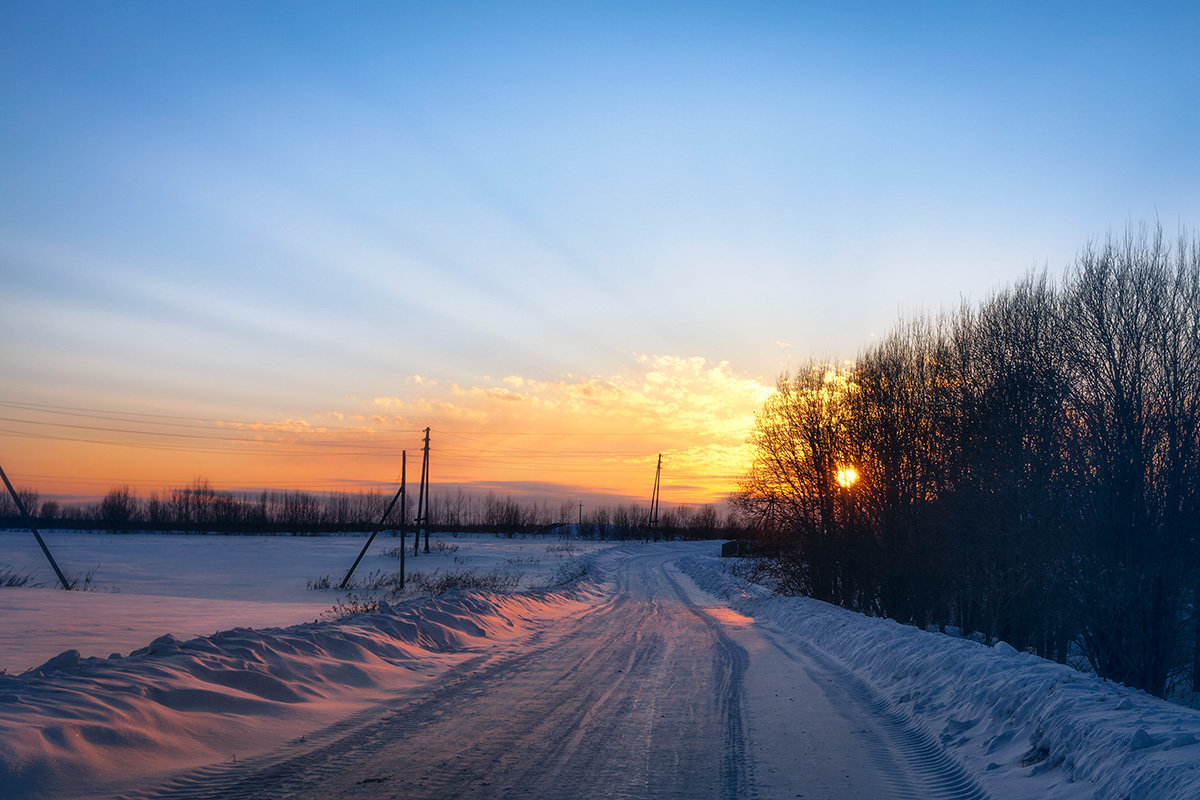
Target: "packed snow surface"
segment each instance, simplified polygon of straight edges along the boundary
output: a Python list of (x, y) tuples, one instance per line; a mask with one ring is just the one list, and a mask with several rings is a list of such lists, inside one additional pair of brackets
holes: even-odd
[(1200, 714), (1017, 650), (1002, 642), (990, 647), (965, 639), (920, 630), (890, 620), (871, 618), (808, 598), (771, 596), (761, 587), (731, 576), (718, 558), (689, 557), (679, 565), (703, 589), (722, 598), (738, 612), (795, 640), (812, 644), (862, 678), (881, 701), (923, 725), (997, 798), (1072, 798), (1159, 800), (1193, 800), (1200, 797)]

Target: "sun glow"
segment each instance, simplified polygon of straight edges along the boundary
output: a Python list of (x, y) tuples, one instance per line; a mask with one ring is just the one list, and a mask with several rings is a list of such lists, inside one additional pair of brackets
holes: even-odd
[(839, 469), (836, 474), (836, 480), (839, 485), (844, 488), (849, 488), (857, 481), (859, 476), (857, 472), (853, 467), (848, 466)]

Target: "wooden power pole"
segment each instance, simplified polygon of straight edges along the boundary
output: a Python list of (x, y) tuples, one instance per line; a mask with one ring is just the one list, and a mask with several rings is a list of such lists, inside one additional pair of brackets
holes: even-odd
[(652, 531), (656, 531), (659, 523), (659, 508), (660, 482), (662, 463), (662, 456), (660, 452), (658, 458), (656, 472), (653, 487), (650, 509), (649, 526)]
[[(400, 524), (399, 531), (400, 536), (399, 557), (399, 589), (403, 591), (405, 584), (405, 564), (407, 519), (406, 502), (406, 493), (402, 491), (401, 496)], [(401, 487), (406, 485), (406, 468), (407, 454), (405, 449), (402, 453)]]
[(425, 428), (424, 451), (424, 463), (423, 480), (424, 502), (425, 513), (424, 518), (424, 551), (426, 554), (430, 553), (430, 527), (429, 523), (430, 511), (429, 495), (430, 473), (430, 465), (429, 461), (430, 453), (430, 428)]
[(418, 496), (418, 505), (414, 546), (414, 557), (419, 553), (421, 534), (423, 529), (425, 533), (425, 552), (429, 554), (429, 534), (427, 520), (429, 514), (428, 505), (429, 448), (430, 428), (427, 427), (424, 432), (423, 460), (420, 485)]

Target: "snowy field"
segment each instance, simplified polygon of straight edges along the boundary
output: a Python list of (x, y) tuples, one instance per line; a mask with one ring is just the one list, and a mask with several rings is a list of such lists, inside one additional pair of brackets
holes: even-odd
[[(991, 647), (845, 611), (807, 598), (778, 598), (728, 573), (712, 542), (644, 545), (485, 537), (439, 537), (447, 546), (408, 563), (409, 571), (510, 571), (521, 588), (544, 586), (587, 567), (584, 581), (518, 593), (452, 591), (436, 597), (415, 593), (351, 618), (313, 622), (341, 595), (305, 589), (306, 582), (328, 575), (339, 580), (366, 538), (131, 536), (59, 533), (49, 543), (69, 573), (96, 569), (90, 592), (21, 588), (0, 589), (0, 633), (8, 674), (0, 677), (0, 798), (110, 797), (192, 770), (174, 786), (183, 793), (254, 759), (303, 753), (428, 692), (448, 679), (504, 670), (505, 659), (564, 641), (603, 604), (611, 609), (634, 564), (662, 563), (674, 579), (662, 579), (662, 603), (675, 602), (667, 586), (672, 580), (735, 641), (750, 642), (745, 712), (750, 731), (800, 721), (815, 706), (785, 706), (771, 699), (796, 696), (804, 673), (834, 690), (822, 700), (837, 717), (881, 720), (879, 731), (895, 731), (917, 763), (937, 761), (936, 771), (952, 778), (943, 797), (1182, 800), (1200, 797), (1200, 714), (1000, 645)], [(11, 570), (34, 570), (50, 586), (31, 535), (10, 531), (2, 540)], [(760, 769), (758, 796), (790, 796), (813, 781), (810, 765), (771, 775), (779, 792), (766, 790), (767, 769)], [(383, 576), (396, 567), (391, 540), (379, 540), (358, 570)], [(749, 759), (795, 762), (792, 743), (761, 740)]]
[[(71, 579), (92, 574), (88, 592), (63, 592), (30, 531), (0, 531), (0, 587), (6, 573), (32, 579), (21, 589), (0, 588), (0, 670), (19, 674), (66, 650), (77, 649), (84, 657), (128, 653), (167, 633), (184, 640), (235, 627), (278, 627), (316, 620), (346, 593), (310, 590), (307, 584), (327, 576), (336, 587), (366, 542), (366, 535), (312, 537), (125, 534), (62, 532), (42, 533), (56, 560)], [(436, 534), (431, 538), (431, 553), (406, 557), (405, 572), (434, 576), (466, 571), (513, 576), (521, 589), (551, 581), (562, 565), (573, 557), (612, 544), (550, 537), (512, 538), (462, 534), (456, 536)], [(398, 573), (398, 558), (383, 554), (395, 550), (400, 540), (380, 534), (354, 573), (355, 583)]]
[[(551, 592), (505, 595), (452, 591), (436, 598), (414, 591), (375, 612), (340, 621), (321, 619), (346, 593), (307, 589), (307, 584), (328, 575), (336, 586), (366, 541), (366, 537), (252, 537), (51, 533), (46, 538), (59, 564), (71, 577), (94, 570), (89, 591), (21, 587), (0, 589), (0, 686), (0, 798), (105, 796), (197, 766), (235, 761), (304, 741), (316, 732), (403, 698), (471, 659), (500, 656), (550, 624), (585, 607), (579, 599)], [(431, 553), (405, 559), (407, 575), (470, 571), (506, 575), (521, 589), (554, 582), (582, 558), (613, 544), (543, 537), (518, 538), (462, 535), (433, 537)], [(0, 532), (7, 572), (53, 587), (53, 575), (30, 533)], [(357, 569), (355, 581), (383, 577), (397, 570), (396, 540), (380, 536)], [(356, 597), (381, 597), (384, 593), (357, 589)]]

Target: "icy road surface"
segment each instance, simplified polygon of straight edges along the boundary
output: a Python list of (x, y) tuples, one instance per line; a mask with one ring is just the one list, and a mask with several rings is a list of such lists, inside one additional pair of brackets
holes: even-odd
[(931, 738), (874, 695), (866, 685), (817, 651), (783, 640), (706, 595), (672, 566), (680, 549), (662, 545), (605, 560), (605, 573), (617, 585), (604, 601), (559, 623), (516, 653), (468, 663), (404, 705), (277, 753), (254, 761), (208, 767), (136, 796), (140, 798), (537, 798), (541, 800), (598, 798), (981, 798), (985, 795)]

